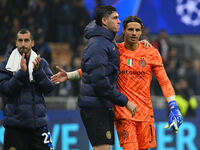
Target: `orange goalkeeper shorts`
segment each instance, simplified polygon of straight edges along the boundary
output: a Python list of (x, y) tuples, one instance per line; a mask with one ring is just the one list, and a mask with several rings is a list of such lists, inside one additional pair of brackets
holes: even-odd
[(131, 120), (115, 120), (115, 124), (118, 135), (120, 146), (126, 149), (126, 147), (132, 145), (130, 150), (135, 150), (151, 148), (156, 147), (156, 138), (155, 133), (154, 122), (139, 122)]

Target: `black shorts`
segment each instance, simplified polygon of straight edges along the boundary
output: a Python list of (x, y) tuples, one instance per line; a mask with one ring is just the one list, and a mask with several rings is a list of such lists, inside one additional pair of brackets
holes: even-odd
[(52, 145), (50, 132), (48, 131), (48, 127), (46, 126), (42, 127), (37, 129), (12, 127), (5, 127), (4, 142), (4, 146), (3, 144), (4, 150), (26, 150), (53, 150)]
[(80, 114), (81, 112), (81, 117), (87, 132), (87, 134), (92, 146), (96, 146), (105, 144), (114, 145), (114, 114), (112, 110), (100, 109), (81, 109)]

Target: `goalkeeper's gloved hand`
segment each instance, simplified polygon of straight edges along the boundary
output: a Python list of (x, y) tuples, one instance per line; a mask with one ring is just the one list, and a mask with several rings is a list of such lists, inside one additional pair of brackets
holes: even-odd
[(172, 101), (171, 100), (168, 104), (170, 109), (169, 121), (167, 125), (166, 124), (164, 128), (168, 128), (173, 130), (174, 133), (177, 133), (178, 132), (178, 128), (179, 128), (183, 121), (183, 117), (182, 116), (175, 100)]

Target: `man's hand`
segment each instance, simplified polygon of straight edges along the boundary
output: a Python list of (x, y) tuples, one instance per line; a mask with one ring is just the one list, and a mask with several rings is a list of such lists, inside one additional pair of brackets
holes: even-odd
[(127, 105), (125, 107), (131, 112), (132, 116), (133, 117), (134, 117), (137, 111), (137, 108), (135, 104), (129, 101), (128, 101)]
[(37, 71), (39, 67), (41, 59), (40, 55), (38, 55), (33, 62), (34, 68), (33, 66), (33, 71)]
[(20, 64), (22, 70), (25, 72), (27, 71), (27, 67), (26, 63), (25, 54), (23, 52)]
[(56, 74), (52, 76), (51, 77), (51, 82), (55, 84), (57, 84), (67, 81), (68, 79), (66, 72), (61, 68), (58, 66), (56, 66), (56, 68), (59, 72)]
[(172, 129), (174, 133), (177, 133), (179, 128), (183, 121), (183, 117), (182, 116), (175, 100), (171, 101), (169, 103), (170, 110), (169, 121), (167, 125), (166, 124), (164, 128), (166, 129), (167, 128)]
[(151, 43), (150, 43), (146, 40), (141, 40), (143, 41), (139, 41), (145, 45), (143, 46), (147, 48), (150, 47), (152, 48), (153, 47)]

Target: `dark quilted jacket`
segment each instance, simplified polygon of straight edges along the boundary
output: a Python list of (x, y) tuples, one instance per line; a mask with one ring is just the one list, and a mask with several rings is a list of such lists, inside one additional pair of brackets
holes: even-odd
[(0, 65), (0, 92), (3, 97), (3, 101), (5, 105), (4, 112), (4, 126), (25, 127), (37, 128), (42, 126), (47, 125), (46, 107), (44, 97), (43, 99), (43, 94), (48, 93), (54, 89), (54, 85), (50, 82), (50, 77), (52, 73), (46, 60), (42, 59), (38, 71), (33, 72), (33, 77), (35, 82), (31, 83), (29, 80), (29, 76), (27, 72), (20, 70), (14, 74), (11, 72), (6, 70), (5, 67), (7, 63), (8, 59), (5, 59)]
[(120, 58), (119, 60), (120, 55), (115, 43), (113, 42), (115, 34), (109, 30), (100, 26), (96, 25), (93, 20), (85, 29), (85, 37), (89, 40), (83, 52), (81, 68), (82, 70), (82, 80), (80, 94), (78, 100), (78, 104), (80, 108), (110, 108), (114, 106), (114, 104), (121, 106), (125, 106), (128, 100), (125, 96), (118, 91), (116, 87), (116, 81), (118, 77), (119, 73), (119, 68)]

